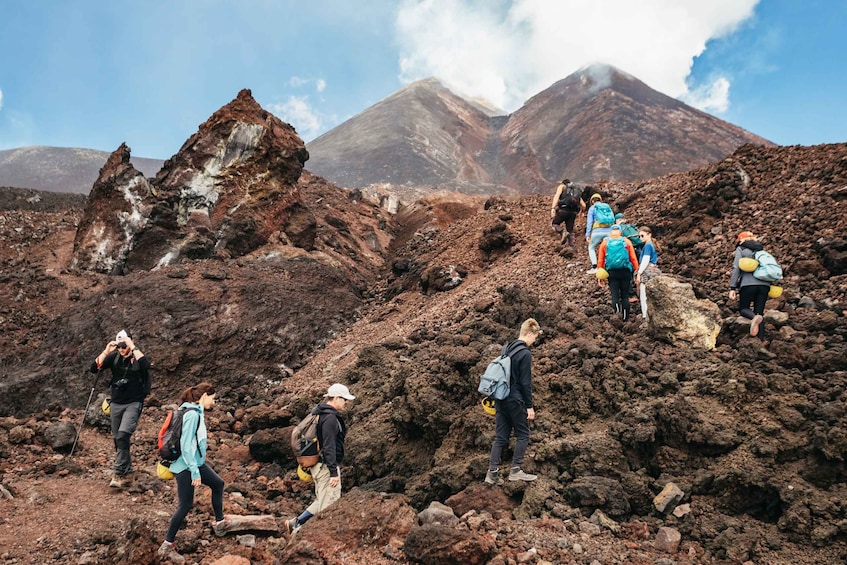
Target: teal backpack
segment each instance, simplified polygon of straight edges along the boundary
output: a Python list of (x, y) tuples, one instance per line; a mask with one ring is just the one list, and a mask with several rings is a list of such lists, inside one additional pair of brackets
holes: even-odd
[(628, 268), (631, 272), (632, 266), (626, 246), (626, 241), (623, 237), (615, 238), (607, 238), (607, 245), (605, 259), (605, 270)]
[(615, 219), (614, 214), (611, 208), (607, 203), (599, 202), (594, 205), (594, 222), (599, 227), (609, 227), (614, 224)]
[(783, 271), (781, 267), (772, 255), (766, 251), (762, 250), (755, 252), (754, 257), (759, 264), (753, 273), (754, 277), (764, 282), (773, 283), (779, 281), (783, 278)]

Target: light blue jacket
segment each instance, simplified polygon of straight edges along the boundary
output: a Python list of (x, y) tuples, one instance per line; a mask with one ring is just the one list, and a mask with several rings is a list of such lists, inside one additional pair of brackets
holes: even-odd
[(183, 416), (183, 424), (180, 444), (181, 454), (179, 458), (171, 464), (170, 470), (175, 475), (187, 469), (190, 470), (192, 480), (200, 478), (199, 467), (205, 463), (205, 459), (207, 447), (207, 431), (205, 423), (203, 407), (198, 404), (185, 401), (179, 408), (188, 408)]

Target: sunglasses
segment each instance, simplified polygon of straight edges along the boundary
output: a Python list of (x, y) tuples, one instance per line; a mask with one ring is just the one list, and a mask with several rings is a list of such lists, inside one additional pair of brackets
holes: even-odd
[(128, 346), (125, 342), (121, 342), (116, 345), (118, 349), (124, 349), (128, 347)]

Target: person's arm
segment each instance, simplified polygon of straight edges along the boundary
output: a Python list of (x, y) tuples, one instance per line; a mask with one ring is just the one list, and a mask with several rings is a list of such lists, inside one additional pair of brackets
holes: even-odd
[(646, 248), (642, 253), (642, 254), (639, 266), (637, 272), (638, 278), (647, 269), (651, 261), (651, 256), (646, 252)]
[(587, 207), (585, 202), (581, 197), (580, 199), (580, 213), (585, 213)]
[(730, 291), (729, 296), (731, 300), (734, 300), (736, 296), (736, 292), (740, 283), (742, 275), (739, 265), (739, 261), (741, 256), (741, 251), (740, 247), (737, 247), (734, 254), (733, 267), (730, 282)]
[(564, 188), (564, 185), (560, 183), (557, 187), (556, 191), (554, 195), (553, 200), (551, 204), (551, 219), (555, 217), (556, 211), (558, 207), (558, 202)]
[(631, 242), (627, 239), (625, 239), (625, 246), (628, 252), (630, 263), (632, 267), (633, 272), (638, 269), (638, 261), (635, 252), (634, 247)]
[(336, 414), (330, 413), (321, 415), (319, 424), (321, 431), (321, 440), (322, 442), (320, 446), (324, 461), (330, 472), (330, 478), (338, 477), (337, 450), (337, 438), (339, 425)]
[(590, 240), (590, 237), (594, 221), (594, 205), (588, 208), (587, 216), (586, 221), (586, 227), (585, 236), (587, 240)]
[(527, 410), (533, 409), (533, 403), (531, 377), (531, 355), (528, 349), (523, 349), (516, 354), (516, 359), (513, 359), (514, 364), (515, 380), (518, 386), (518, 390)]
[(608, 239), (604, 239), (600, 244), (597, 249), (597, 260), (598, 260), (597, 264), (598, 268), (605, 268), (605, 259)]
[(116, 341), (110, 341), (102, 352), (96, 357), (94, 362), (90, 368), (90, 372), (95, 373), (103, 369), (111, 367), (114, 359), (113, 353), (116, 351)]
[(200, 480), (199, 468), (197, 464), (198, 443), (197, 436), (200, 420), (199, 410), (187, 409), (183, 416), (182, 433), (180, 439), (181, 456), (190, 471), (192, 482)]

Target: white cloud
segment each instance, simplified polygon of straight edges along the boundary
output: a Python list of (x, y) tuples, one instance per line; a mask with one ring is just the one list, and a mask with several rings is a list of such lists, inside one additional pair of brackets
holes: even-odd
[(700, 86), (687, 83), (694, 59), (704, 51), (709, 40), (729, 34), (752, 15), (759, 0), (639, 0), (573, 0), (566, 2), (539, 0), (406, 0), (400, 7), (396, 20), (397, 41), (400, 48), (400, 77), (405, 83), (434, 75), (462, 95), (484, 98), (511, 112), (530, 97), (582, 67), (592, 63), (606, 63), (632, 74), (654, 88), (670, 96), (706, 103), (714, 109), (728, 106), (729, 78), (722, 77), (710, 85)]
[(729, 99), (730, 81), (724, 77), (719, 77), (710, 84), (701, 85), (690, 91), (681, 97), (683, 101), (692, 106), (707, 111), (712, 111), (718, 113), (722, 113), (727, 111), (729, 107)]
[(288, 81), (289, 85), (295, 88), (299, 88), (314, 83), (315, 89), (317, 93), (322, 93), (326, 88), (327, 84), (325, 80), (320, 78), (315, 79), (296, 76), (292, 76)]
[(308, 141), (315, 137), (322, 129), (323, 120), (319, 114), (312, 107), (307, 97), (290, 96), (286, 102), (267, 105), (268, 110), (284, 121), (290, 123), (298, 132), (304, 141)]
[(2, 109), (3, 98), (3, 94), (1, 89), (0, 91), (0, 109)]

